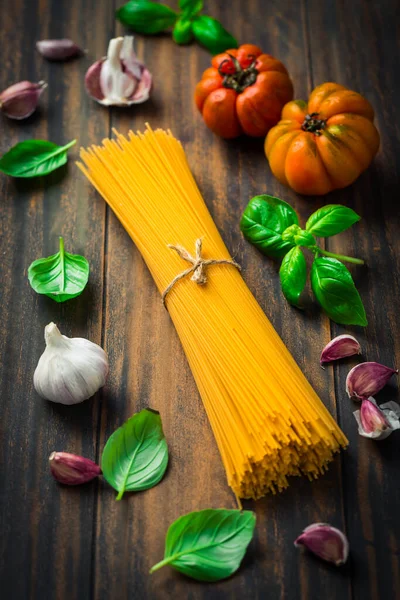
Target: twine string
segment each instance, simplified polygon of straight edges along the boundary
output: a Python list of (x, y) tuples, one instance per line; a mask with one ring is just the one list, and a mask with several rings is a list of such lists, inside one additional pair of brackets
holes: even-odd
[(233, 266), (240, 271), (242, 267), (232, 259), (205, 259), (201, 257), (202, 247), (202, 239), (200, 238), (196, 240), (195, 248), (196, 252), (194, 257), (183, 247), (179, 245), (174, 245), (168, 244), (169, 248), (177, 252), (180, 257), (190, 263), (192, 266), (178, 274), (170, 283), (164, 291), (162, 295), (162, 301), (165, 307), (166, 297), (176, 283), (192, 273), (191, 280), (200, 285), (204, 285), (207, 281), (206, 267), (218, 264), (228, 264)]

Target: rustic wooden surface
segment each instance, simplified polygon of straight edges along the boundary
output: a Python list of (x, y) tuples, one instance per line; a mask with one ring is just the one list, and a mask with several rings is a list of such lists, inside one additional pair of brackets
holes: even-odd
[[(400, 177), (398, 100), (399, 4), (390, 0), (291, 0), (206, 2), (206, 8), (243, 42), (255, 42), (285, 62), (293, 78), (296, 97), (305, 97), (315, 85), (331, 79), (364, 93), (374, 106), (383, 144), (373, 165), (352, 187), (324, 198), (304, 199), (279, 185), (270, 172), (259, 140), (222, 141), (211, 134), (202, 122), (192, 102), (193, 87), (210, 60), (207, 52), (196, 45), (180, 48), (166, 35), (146, 39), (137, 35), (137, 50), (154, 74), (155, 86), (150, 102), (129, 110), (107, 110), (87, 98), (83, 84), (85, 71), (94, 60), (104, 54), (109, 38), (124, 31), (114, 20), (115, 1), (103, 0), (5, 0), (2, 7), (0, 89), (23, 79), (48, 81), (39, 112), (22, 123), (1, 118), (0, 153), (19, 141), (32, 138), (48, 139), (61, 144), (77, 138), (68, 166), (43, 179), (20, 181), (0, 176), (0, 219), (1, 484), (0, 525), (1, 595), (8, 600), (148, 600), (180, 599), (357, 600), (400, 600), (399, 504), (400, 500), (400, 434), (378, 444), (359, 437), (343, 384), (353, 360), (321, 370), (318, 355), (328, 339), (346, 330), (331, 323), (310, 300), (304, 314), (289, 307), (280, 294), (276, 265), (244, 241), (237, 226), (242, 211), (252, 195), (269, 192), (290, 201), (304, 218), (326, 201), (350, 205), (363, 216), (361, 223), (327, 244), (329, 249), (364, 257), (369, 267), (352, 269), (370, 317), (368, 329), (346, 328), (361, 340), (365, 358), (394, 366), (400, 350), (399, 286), (400, 274), (398, 186)], [(149, 577), (148, 569), (163, 556), (164, 536), (169, 524), (181, 514), (206, 507), (234, 507), (215, 443), (179, 341), (143, 261), (122, 227), (74, 166), (79, 146), (98, 142), (116, 127), (123, 132), (142, 127), (147, 120), (154, 126), (170, 127), (184, 144), (197, 181), (226, 242), (244, 268), (245, 279), (305, 373), (350, 438), (350, 449), (330, 467), (328, 474), (313, 484), (297, 479), (285, 494), (245, 505), (257, 512), (257, 532), (239, 572), (232, 579), (213, 585), (198, 584), (166, 568)], [(129, 415), (147, 406), (159, 408), (172, 455), (167, 477), (154, 489), (116, 501), (114, 491), (100, 481), (77, 488), (58, 487), (49, 474), (47, 459), (52, 450), (71, 451), (98, 460), (107, 438)], [(53, 319), (67, 336), (84, 336), (104, 346), (109, 354), (111, 369), (107, 386), (92, 400), (71, 408), (42, 401), (33, 390), (32, 373), (44, 348), (43, 327)], [(33, 292), (26, 277), (31, 260), (56, 252), (58, 236), (63, 234), (67, 250), (86, 255), (91, 265), (90, 283), (81, 297), (60, 305)], [(324, 520), (347, 531), (352, 555), (347, 567), (338, 570), (297, 552), (292, 542), (307, 524)], [(86, 57), (65, 63), (47, 63), (34, 49), (36, 39), (70, 37), (89, 50)], [(379, 400), (399, 399), (394, 382), (381, 393)]]

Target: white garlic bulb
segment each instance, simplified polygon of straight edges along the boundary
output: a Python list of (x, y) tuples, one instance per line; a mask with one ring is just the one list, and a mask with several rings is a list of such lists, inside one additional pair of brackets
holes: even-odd
[(58, 328), (54, 323), (50, 323), (45, 328), (46, 349), (40, 358), (34, 374), (34, 386), (39, 395), (48, 400), (68, 405), (79, 403), (93, 396), (99, 388), (105, 385), (109, 367), (106, 352), (98, 345), (83, 338), (69, 338), (61, 334)]

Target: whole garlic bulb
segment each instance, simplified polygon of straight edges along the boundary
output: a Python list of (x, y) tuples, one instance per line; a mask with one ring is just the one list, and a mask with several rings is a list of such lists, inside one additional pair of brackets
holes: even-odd
[(40, 358), (34, 374), (34, 386), (39, 395), (48, 400), (68, 405), (77, 404), (91, 397), (105, 384), (109, 368), (107, 354), (100, 346), (83, 338), (69, 338), (61, 334), (58, 328), (54, 323), (50, 323), (45, 328), (46, 349)]
[(137, 59), (133, 46), (133, 35), (111, 39), (109, 43), (107, 56), (95, 62), (88, 70), (85, 77), (85, 84), (88, 94), (99, 103), (106, 106), (129, 106), (142, 103), (148, 100), (152, 86), (152, 75), (143, 63)]

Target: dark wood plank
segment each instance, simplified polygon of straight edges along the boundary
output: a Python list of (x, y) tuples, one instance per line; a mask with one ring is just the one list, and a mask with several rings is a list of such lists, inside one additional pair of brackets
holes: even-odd
[[(110, 9), (107, 0), (60, 2), (54, 0), (47, 2), (8, 1), (2, 8), (2, 41), (3, 67), (0, 74), (0, 89), (23, 79), (48, 81), (48, 88), (42, 97), (40, 110), (26, 121), (18, 122), (1, 117), (1, 154), (18, 141), (32, 138), (49, 139), (60, 144), (77, 137), (78, 143), (71, 152), (68, 166), (42, 179), (16, 181), (1, 174), (0, 180), (1, 192), (1, 300), (0, 304), (1, 356), (0, 392), (2, 404), (1, 433), (1, 589), (5, 597), (21, 600), (30, 599), (90, 598), (94, 507), (96, 487), (92, 485), (72, 489), (58, 486), (49, 474), (48, 457), (52, 450), (71, 451), (95, 458), (98, 397), (75, 407), (56, 405), (40, 399), (33, 389), (33, 373), (44, 346), (43, 327), (53, 319), (65, 335), (86, 337), (96, 342), (101, 343), (103, 260), (105, 213), (104, 203), (78, 177), (74, 161), (78, 156), (79, 145), (93, 142), (109, 133), (109, 115), (86, 97), (83, 85), (85, 71), (93, 60), (102, 54), (109, 35)], [(90, 282), (82, 296), (63, 305), (39, 296), (30, 288), (27, 278), (27, 268), (34, 259), (57, 252), (59, 234), (64, 236), (66, 249), (87, 256), (91, 267)], [(35, 41), (50, 37), (70, 37), (89, 50), (88, 57), (66, 63), (48, 63), (35, 51)]]
[[(193, 86), (209, 63), (209, 54), (197, 46), (177, 47), (168, 35), (137, 39), (138, 54), (146, 60), (156, 79), (151, 101), (129, 110), (107, 111), (87, 98), (82, 85), (86, 68), (106, 51), (109, 38), (124, 30), (115, 23), (113, 2), (88, 0), (8, 1), (2, 12), (3, 69), (0, 75), (0, 90), (19, 79), (45, 79), (49, 84), (40, 112), (22, 124), (2, 119), (1, 153), (19, 140), (37, 137), (61, 143), (75, 137), (85, 146), (109, 134), (111, 124), (121, 130), (142, 129), (146, 120), (155, 126), (170, 127), (184, 144), (197, 181), (226, 242), (244, 268), (244, 278), (320, 396), (340, 421), (351, 442), (350, 450), (318, 482), (294, 481), (287, 493), (245, 505), (257, 512), (257, 533), (240, 571), (232, 579), (212, 586), (195, 583), (166, 568), (150, 577), (147, 569), (162, 556), (166, 529), (175, 518), (194, 509), (235, 505), (205, 413), (180, 343), (144, 263), (126, 233), (72, 164), (78, 149), (72, 151), (69, 166), (45, 179), (17, 183), (1, 175), (0, 248), (0, 328), (2, 421), (0, 425), (1, 495), (1, 587), (12, 600), (148, 598), (208, 598), (291, 599), (400, 598), (397, 506), (400, 498), (396, 436), (378, 446), (359, 438), (343, 386), (349, 364), (322, 371), (317, 360), (324, 343), (344, 329), (332, 326), (309, 299), (302, 313), (289, 307), (280, 294), (276, 264), (261, 255), (242, 239), (237, 222), (250, 197), (267, 192), (288, 200), (304, 219), (325, 201), (346, 202), (364, 216), (361, 223), (328, 246), (368, 258), (368, 269), (355, 271), (370, 318), (368, 330), (358, 333), (368, 358), (393, 366), (400, 339), (395, 311), (399, 291), (398, 214), (395, 192), (399, 177), (398, 146), (399, 128), (396, 118), (396, 22), (390, 0), (380, 3), (303, 0), (303, 4), (284, 0), (219, 3), (206, 2), (206, 11), (217, 17), (244, 42), (255, 42), (285, 62), (293, 78), (297, 97), (306, 97), (314, 85), (330, 79), (355, 87), (372, 99), (383, 138), (382, 150), (372, 167), (352, 188), (319, 200), (304, 199), (285, 189), (272, 177), (259, 140), (222, 141), (208, 131), (193, 105)], [(160, 409), (171, 452), (171, 464), (166, 478), (158, 487), (116, 503), (114, 491), (100, 481), (77, 489), (57, 487), (48, 473), (47, 457), (54, 448), (99, 458), (106, 439), (128, 416), (146, 406)], [(33, 391), (32, 374), (43, 348), (43, 327), (53, 319), (67, 335), (80, 335), (106, 345), (112, 367), (108, 384), (98, 397), (77, 407), (59, 407), (43, 401)], [(91, 265), (90, 286), (80, 298), (60, 306), (33, 293), (25, 273), (32, 259), (54, 253), (59, 233), (63, 235), (68, 249), (86, 255)], [(349, 567), (339, 571), (294, 550), (292, 542), (304, 526), (321, 519), (348, 530), (353, 557)], [(71, 37), (90, 51), (86, 58), (66, 64), (49, 64), (34, 52), (34, 41), (47, 37)], [(381, 395), (381, 399), (397, 398), (393, 385)]]
[[(154, 489), (116, 504), (113, 490), (104, 489), (98, 506), (97, 525), (95, 599), (132, 595), (141, 598), (264, 598), (267, 591), (270, 598), (310, 598), (311, 588), (318, 597), (349, 598), (349, 580), (297, 553), (292, 542), (303, 528), (311, 522), (326, 520), (344, 528), (340, 490), (340, 462), (336, 461), (327, 475), (318, 482), (296, 481), (286, 494), (246, 505), (256, 511), (258, 522), (256, 538), (241, 570), (233, 579), (213, 586), (199, 585), (166, 568), (149, 578), (147, 569), (163, 555), (165, 532), (172, 521), (185, 512), (208, 507), (235, 507), (235, 502), (226, 483), (221, 461), (196, 388), (172, 324), (161, 305), (159, 295), (136, 249), (114, 216), (110, 215), (107, 239), (106, 301), (105, 343), (113, 368), (102, 412), (101, 448), (112, 431), (134, 412), (146, 406), (160, 409), (171, 452), (171, 465), (166, 479)], [(113, 111), (112, 124), (120, 130), (143, 129), (146, 120), (153, 126), (170, 127), (183, 142), (196, 178), (223, 237), (244, 267), (244, 276), (259, 301), (325, 402), (335, 411), (333, 375), (320, 369), (318, 360), (320, 349), (329, 338), (329, 321), (310, 305), (304, 314), (289, 308), (282, 298), (277, 277), (277, 265), (259, 254), (243, 240), (238, 225), (242, 210), (253, 195), (266, 192), (278, 195), (293, 203), (304, 219), (310, 213), (310, 205), (278, 184), (271, 174), (264, 156), (262, 140), (241, 140), (226, 142), (214, 136), (203, 124), (191, 98), (195, 84), (209, 63), (209, 54), (197, 46), (177, 47), (168, 36), (143, 39), (137, 36), (139, 56), (144, 58), (156, 78), (154, 92), (150, 102), (131, 111)], [(256, 42), (286, 63), (300, 93), (306, 93), (310, 82), (304, 15), (289, 1), (273, 2), (266, 11), (263, 2), (252, 1), (245, 4), (236, 1), (224, 6), (208, 2), (207, 9), (244, 41)]]
[[(363, 94), (370, 100), (376, 112), (376, 122), (381, 135), (381, 148), (373, 164), (353, 186), (329, 196), (327, 201), (345, 204), (355, 209), (363, 220), (349, 231), (329, 241), (329, 250), (360, 256), (366, 260), (368, 267), (352, 269), (366, 307), (369, 323), (365, 330), (332, 326), (332, 336), (347, 331), (354, 334), (362, 344), (364, 360), (378, 361), (391, 367), (396, 364), (399, 354), (400, 326), (396, 311), (399, 294), (400, 255), (398, 242), (400, 230), (397, 190), (400, 178), (399, 147), (399, 125), (396, 115), (396, 98), (400, 91), (398, 76), (399, 29), (397, 19), (399, 7), (397, 3), (356, 1), (350, 3), (329, 1), (323, 3), (307, 0), (311, 47), (313, 84), (317, 85), (325, 81), (336, 81)], [(398, 516), (400, 497), (398, 438), (395, 434), (385, 441), (375, 443), (359, 436), (352, 413), (357, 407), (345, 394), (345, 378), (353, 362), (335, 367), (335, 382), (342, 426), (350, 441), (350, 449), (343, 459), (343, 468), (346, 520), (353, 558), (352, 575), (354, 599), (400, 598), (399, 574), (400, 570), (398, 535), (400, 527)], [(399, 399), (394, 380), (377, 398), (379, 402)]]

